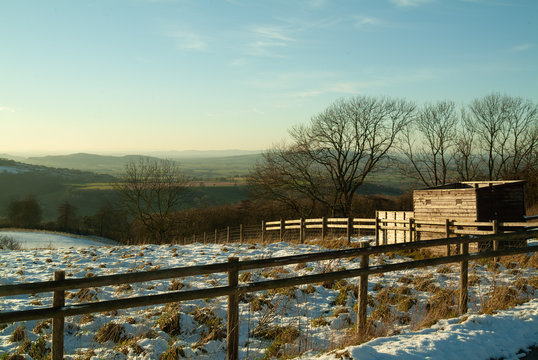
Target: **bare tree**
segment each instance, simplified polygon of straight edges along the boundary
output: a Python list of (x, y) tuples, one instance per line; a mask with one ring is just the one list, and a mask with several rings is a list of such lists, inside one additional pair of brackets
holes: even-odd
[(421, 109), (415, 121), (411, 122), (402, 133), (398, 146), (405, 159), (398, 162), (400, 169), (404, 175), (418, 180), (426, 186), (434, 186), (443, 185), (454, 179), (454, 161), (458, 120), (455, 103), (448, 101), (441, 101), (434, 104), (427, 104)]
[[(367, 176), (379, 168), (394, 143), (395, 139), (414, 115), (415, 105), (404, 100), (396, 100), (385, 98), (356, 97), (337, 101), (321, 113), (313, 117), (308, 125), (298, 126), (291, 130), (292, 145), (282, 148), (276, 148), (264, 154), (264, 158), (251, 175), (251, 185), (256, 186), (265, 186), (267, 193), (273, 195), (274, 199), (284, 202), (294, 201), (293, 196), (299, 194), (309, 199), (312, 203), (322, 204), (332, 209), (333, 214), (349, 216), (352, 210), (353, 198), (359, 188), (364, 182)], [(278, 179), (278, 184), (273, 184), (274, 179)]]
[(126, 166), (124, 176), (117, 185), (123, 203), (134, 218), (140, 222), (148, 233), (156, 240), (161, 243), (165, 242), (169, 239), (173, 224), (171, 215), (173, 211), (177, 210), (185, 198), (189, 183), (189, 179), (181, 170), (177, 163), (167, 160), (154, 160), (142, 157), (136, 162), (129, 162)]
[(471, 119), (465, 109), (462, 109), (461, 114), (461, 120), (460, 127), (456, 139), (456, 143), (455, 164), (458, 180), (465, 181), (477, 180), (483, 177), (483, 171), (480, 161), (480, 156), (478, 152), (476, 137), (476, 129)]
[(469, 107), (477, 137), (479, 150), (483, 155), (488, 180), (493, 180), (514, 176), (532, 160), (532, 154), (538, 143), (538, 106), (530, 101), (517, 97), (512, 97), (496, 93), (474, 100)]

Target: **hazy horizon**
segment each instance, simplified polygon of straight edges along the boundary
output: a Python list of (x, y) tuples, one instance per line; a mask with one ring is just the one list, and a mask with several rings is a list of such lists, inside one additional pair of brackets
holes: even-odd
[(23, 0), (0, 2), (1, 78), (0, 94), (1, 154), (69, 154), (73, 153), (124, 154), (187, 150), (266, 149), (285, 138), (289, 128), (306, 122), (339, 98), (360, 95), (404, 98), (421, 104), (442, 100), (452, 100), (461, 105), (494, 92), (536, 100), (538, 95), (537, 1), (525, 0), (514, 2), (499, 0), (463, 1), (420, 0), (348, 1), (302, 0), (293, 1), (273, 0), (258, 2), (235, 0), (209, 2), (184, 0), (50, 1)]

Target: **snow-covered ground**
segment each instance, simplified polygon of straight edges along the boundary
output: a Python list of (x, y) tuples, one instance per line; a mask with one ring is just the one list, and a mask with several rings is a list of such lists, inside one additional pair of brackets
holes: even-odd
[[(404, 311), (394, 304), (389, 307), (392, 336), (377, 338), (358, 346), (342, 348), (356, 317), (353, 307), (357, 301), (353, 290), (359, 280), (350, 278), (347, 282), (298, 287), (292, 289), (248, 294), (240, 299), (240, 358), (256, 359), (266, 355), (303, 354), (301, 358), (342, 359), (463, 359), (516, 358), (518, 352), (538, 342), (538, 291), (529, 285), (524, 285), (519, 293), (531, 300), (511, 310), (501, 311), (494, 315), (478, 315), (479, 311), (492, 291), (515, 284), (520, 279), (537, 277), (536, 267), (501, 266), (491, 273), (485, 264), (472, 263), (470, 267), (470, 312), (465, 316), (441, 321), (429, 328), (414, 331), (422, 321), (432, 289), (458, 289), (459, 272), (457, 265), (395, 272), (369, 278), (370, 305), (380, 305), (381, 294), (390, 290), (409, 300), (409, 310)], [(225, 359), (226, 297), (188, 301), (172, 305), (147, 307), (66, 318), (65, 350), (67, 359), (159, 359), (166, 351), (190, 358)], [(235, 244), (215, 244), (123, 246), (97, 246), (49, 249), (12, 251), (0, 251), (0, 285), (51, 280), (54, 270), (65, 270), (67, 278), (75, 278), (223, 262), (231, 255), (246, 259), (284, 256), (325, 250), (317, 246), (278, 243), (269, 245)], [(97, 288), (68, 292), (67, 304), (161, 293), (174, 289), (199, 289), (227, 285), (227, 273)], [(353, 258), (263, 269), (240, 273), (240, 281), (256, 281), (358, 267), (359, 260)], [(17, 328), (24, 324), (23, 336), (34, 344), (45, 338), (49, 347), (51, 328), (47, 322), (28, 321), (0, 327), (0, 353), (29, 352), (23, 342), (10, 339)], [(52, 306), (50, 293), (5, 297), (0, 299), (0, 311), (10, 311)], [(115, 329), (109, 326), (108, 334), (117, 331), (118, 339), (99, 342), (95, 335), (109, 323), (119, 324)], [(405, 261), (404, 257), (397, 255), (384, 255), (370, 259), (372, 265)], [(428, 289), (412, 286), (413, 280), (420, 280), (428, 285)], [(382, 329), (385, 322), (375, 321), (375, 329)], [(369, 315), (376, 309), (369, 305)]]
[(85, 237), (73, 235), (48, 232), (18, 231), (10, 231), (0, 230), (0, 236), (4, 236), (11, 237), (20, 244), (23, 249), (47, 249), (70, 248), (84, 248), (92, 246), (115, 245), (114, 241), (108, 239), (95, 237)]

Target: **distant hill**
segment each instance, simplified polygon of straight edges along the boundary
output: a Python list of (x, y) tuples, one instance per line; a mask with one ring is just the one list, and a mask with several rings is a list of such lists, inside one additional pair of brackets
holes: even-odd
[[(195, 151), (175, 152), (175, 157), (170, 156), (166, 158), (179, 162), (184, 171), (189, 175), (193, 176), (200, 179), (210, 179), (236, 177), (246, 175), (261, 156), (261, 153), (234, 150), (220, 152), (212, 151)], [(58, 168), (65, 168), (111, 175), (118, 175), (123, 173), (126, 164), (133, 161), (137, 161), (141, 156), (151, 159), (158, 160), (162, 158), (139, 155), (112, 156), (83, 153), (66, 155), (55, 155), (25, 158), (19, 161), (29, 164)], [(241, 153), (247, 154), (237, 155), (231, 155), (223, 156), (224, 154)], [(211, 157), (211, 155), (218, 154), (218, 156)], [(172, 155), (172, 151), (167, 154)]]
[(146, 152), (145, 154), (150, 156), (154, 156), (162, 158), (173, 159), (196, 158), (217, 158), (230, 157), (261, 154), (263, 152), (260, 150), (194, 150), (185, 150), (183, 151), (164, 151)]
[(112, 156), (108, 156), (84, 153), (75, 153), (77, 154), (63, 155), (53, 155), (37, 157), (30, 157), (25, 159), (24, 162), (30, 164), (59, 168), (64, 168), (95, 172), (105, 174), (118, 174), (124, 171), (125, 165), (126, 164), (131, 161), (137, 161), (141, 155)]

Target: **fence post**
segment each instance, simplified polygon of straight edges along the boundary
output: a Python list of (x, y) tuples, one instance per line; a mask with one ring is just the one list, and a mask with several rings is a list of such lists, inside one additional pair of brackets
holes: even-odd
[[(234, 293), (228, 296), (227, 332), (227, 360), (238, 360), (239, 340), (239, 298), (237, 293)], [(231, 286), (237, 287), (238, 283), (238, 271), (235, 266), (228, 271), (228, 285)], [(227, 258), (230, 265), (236, 263), (240, 260), (236, 257)]]
[[(63, 316), (53, 317), (52, 326), (52, 360), (63, 360), (64, 340), (64, 320), (65, 320)], [(65, 306), (65, 295), (64, 290), (53, 291), (53, 307), (61, 307)], [(65, 279), (65, 271), (55, 271), (54, 276), (54, 281), (61, 281)]]
[(192, 244), (193, 242), (193, 244), (196, 243), (196, 234), (193, 234)]
[[(358, 306), (357, 313), (357, 327), (358, 333), (360, 337), (365, 337), (367, 332), (367, 312), (368, 280), (368, 275), (361, 275), (359, 278)], [(360, 256), (360, 268), (364, 268), (368, 267), (369, 259), (369, 254), (365, 254)], [(368, 245), (368, 243), (364, 242), (359, 246), (362, 248), (366, 248)]]
[(228, 243), (230, 243), (230, 226), (227, 226), (227, 230), (226, 241)]
[(412, 218), (409, 218), (409, 242), (413, 242), (414, 240), (414, 218), (410, 217)]
[(240, 224), (239, 233), (240, 231), (239, 238), (239, 242), (242, 243), (244, 242), (244, 229), (243, 224)]
[[(466, 313), (468, 309), (468, 260), (464, 260), (460, 262), (460, 279), (459, 286), (460, 284), (459, 299), (459, 314), (462, 315)], [(469, 251), (469, 242), (465, 242), (461, 244), (461, 251), (460, 251), (462, 255), (468, 255)]]
[(375, 245), (378, 246), (379, 246), (379, 240), (380, 222), (376, 211), (375, 226)]
[(204, 232), (203, 239), (204, 246), (206, 244), (207, 240), (207, 234), (208, 233)]
[(265, 222), (266, 221), (262, 220), (261, 229), (261, 243), (264, 243), (265, 233)]
[(299, 231), (299, 236), (301, 245), (302, 244), (304, 243), (304, 235), (305, 237), (304, 230), (304, 219), (302, 218), (300, 218)]
[(215, 229), (214, 234), (214, 241), (216, 245), (218, 241), (217, 235), (218, 237), (218, 231), (219, 230)]
[(353, 219), (350, 217), (348, 217), (347, 220), (347, 233), (346, 235), (347, 239), (347, 243), (350, 244), (351, 242), (351, 238), (353, 230)]
[[(498, 220), (496, 219), (495, 218), (492, 222), (492, 230), (493, 234), (497, 234), (499, 233)], [(493, 240), (493, 251), (498, 251), (499, 249), (499, 240), (497, 239), (495, 240)], [(498, 262), (499, 261), (499, 257), (495, 257), (493, 258), (494, 262)]]
[(284, 241), (283, 240), (284, 226), (284, 220), (280, 219), (280, 242)]
[(326, 217), (322, 217), (322, 241), (324, 242), (326, 238), (327, 234), (327, 219)]
[[(445, 221), (445, 237), (448, 239), (450, 236), (450, 221), (451, 220), (447, 219)], [(450, 256), (451, 252), (451, 245), (449, 244), (447, 244), (447, 247), (446, 256)]]

